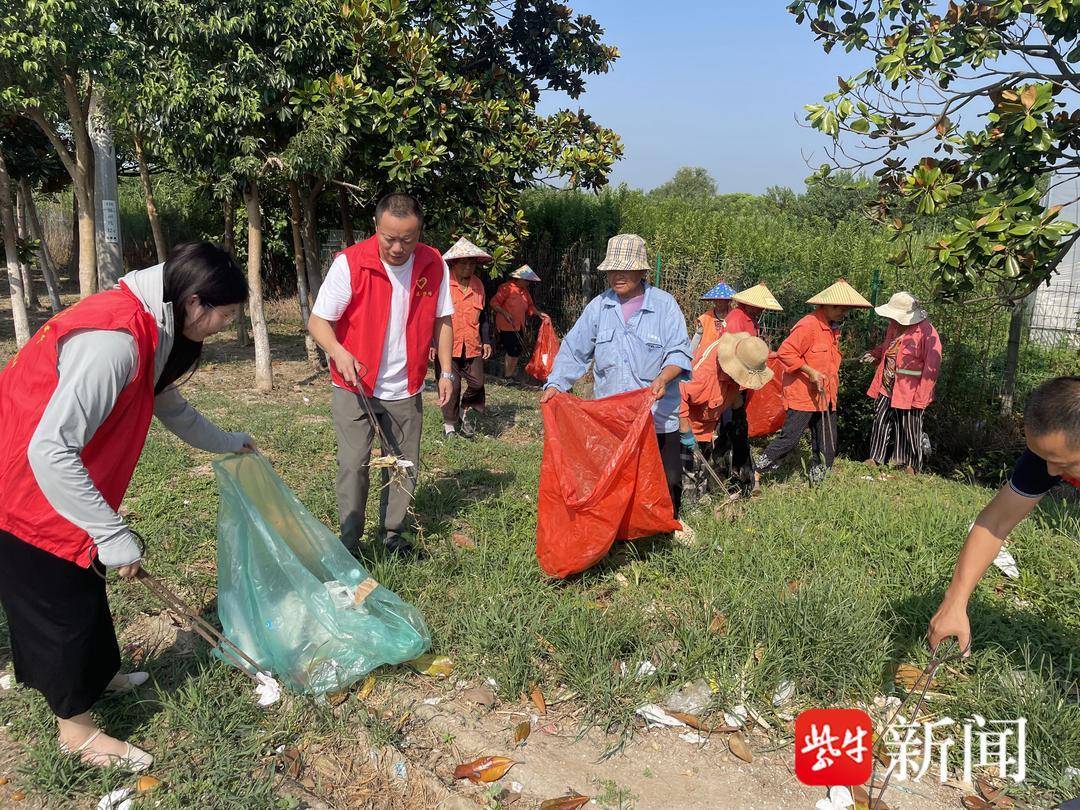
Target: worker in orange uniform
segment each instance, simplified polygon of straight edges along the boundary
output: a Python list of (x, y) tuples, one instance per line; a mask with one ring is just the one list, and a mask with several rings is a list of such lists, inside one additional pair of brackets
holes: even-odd
[[(484, 285), (475, 273), (480, 266), (492, 261), (492, 256), (462, 236), (443, 256), (450, 270), (450, 289), (454, 310), (452, 318), (453, 334), (453, 388), (450, 399), (442, 408), (445, 437), (473, 437), (476, 428), (469, 416), (474, 413), (484, 414), (486, 409), (484, 363), (492, 354), (490, 328), (486, 312)], [(435, 365), (436, 380), (441, 377), (442, 369), (433, 346), (431, 352)]]
[[(705, 494), (711, 485), (706, 470), (700, 468), (696, 458), (703, 458), (708, 463), (713, 463), (713, 445), (718, 425), (738, 395), (738, 385), (719, 368), (715, 353), (717, 342), (727, 329), (726, 319), (731, 311), (731, 300), (736, 291), (722, 280), (702, 295), (700, 300), (712, 303), (710, 309), (698, 317), (696, 330), (690, 344), (693, 371), (691, 379), (680, 384), (681, 398), (679, 410), (681, 453), (684, 476), (684, 489), (689, 493)], [(696, 446), (698, 455), (693, 454)]]
[[(722, 435), (718, 436), (717, 443), (720, 447), (714, 449), (714, 455), (730, 449), (730, 467), (733, 477), (737, 479), (742, 495), (753, 495), (759, 491), (751, 452), (747, 408), (753, 389), (741, 386), (741, 401), (736, 401), (731, 408), (731, 416)], [(784, 310), (763, 282), (752, 287), (735, 293), (731, 299), (731, 307), (725, 319), (728, 333), (744, 333), (754, 337), (760, 337), (759, 322), (764, 311), (780, 312)]]
[(837, 447), (837, 408), (841, 354), (839, 344), (840, 326), (851, 308), (868, 308), (872, 305), (844, 280), (840, 280), (807, 301), (817, 308), (797, 323), (776, 354), (785, 368), (783, 383), (784, 404), (787, 412), (781, 433), (765, 450), (757, 460), (756, 469), (759, 474), (775, 469), (783, 458), (794, 449), (802, 435), (808, 428), (811, 433), (812, 458), (809, 471), (810, 483), (820, 483), (833, 463)]
[(526, 264), (511, 273), (509, 280), (500, 286), (491, 300), (491, 308), (496, 314), (495, 323), (499, 344), (504, 352), (504, 375), (508, 383), (519, 382), (517, 375), (518, 362), (523, 350), (523, 338), (526, 319), (538, 315), (542, 318), (549, 317), (536, 308), (528, 286), (540, 281), (540, 277)]

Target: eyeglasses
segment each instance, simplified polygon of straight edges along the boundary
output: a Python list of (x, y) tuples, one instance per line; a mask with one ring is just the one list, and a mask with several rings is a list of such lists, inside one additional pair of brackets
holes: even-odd
[[(239, 307), (235, 308), (231, 314), (225, 316), (223, 322), (225, 326), (228, 326), (235, 322), (236, 319), (239, 312)], [(213, 305), (204, 303), (203, 306), (211, 310), (217, 311), (217, 308)]]

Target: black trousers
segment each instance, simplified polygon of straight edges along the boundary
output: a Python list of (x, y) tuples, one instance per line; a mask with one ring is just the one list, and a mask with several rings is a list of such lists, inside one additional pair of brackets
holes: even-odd
[(106, 593), (106, 585), (101, 568), (86, 569), (29, 544), (0, 529), (0, 602), (7, 617), (15, 675), (19, 683), (41, 691), (55, 716), (66, 719), (87, 712), (101, 696), (111, 679), (120, 671), (121, 659)]
[(678, 431), (667, 433), (660, 433), (656, 434), (662, 462), (674, 510), (674, 516), (677, 520), (680, 514), (682, 495), (682, 481), (683, 467), (681, 453), (680, 435)]
[[(469, 358), (463, 356), (452, 358), (454, 376), (451, 399), (442, 409), (444, 423), (456, 426), (460, 424), (463, 409), (475, 406), (482, 409), (485, 404), (486, 393), (485, 389), (484, 362), (481, 355)], [(437, 357), (434, 364), (436, 384), (441, 377), (442, 369)]]
[(752, 488), (754, 481), (754, 470), (751, 453), (751, 447), (748, 432), (748, 423), (746, 407), (746, 403), (751, 392), (746, 391), (742, 393), (744, 400), (743, 406), (732, 409), (732, 419), (727, 427), (729, 431), (731, 446), (732, 472), (744, 488)]
[(825, 412), (788, 410), (780, 434), (768, 446), (759, 458), (758, 469), (764, 471), (775, 468), (796, 446), (804, 432), (809, 428), (811, 435), (811, 447), (812, 451), (811, 468), (823, 466), (827, 469), (833, 465), (837, 448), (837, 415), (835, 409)]

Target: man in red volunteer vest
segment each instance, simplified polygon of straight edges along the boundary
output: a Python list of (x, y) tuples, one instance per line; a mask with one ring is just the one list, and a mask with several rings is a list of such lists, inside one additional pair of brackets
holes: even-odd
[(1080, 488), (1080, 375), (1050, 379), (1031, 393), (1026, 406), (1024, 419), (1027, 448), (1018, 460), (1010, 479), (978, 516), (960, 553), (951, 582), (941, 604), (931, 620), (928, 634), (931, 647), (935, 649), (942, 640), (954, 636), (966, 655), (970, 653), (971, 631), (967, 611), (969, 599), (981, 577), (1002, 551), (1005, 540), (1016, 526), (1031, 513), (1046, 494), (1062, 482)]
[(433, 339), (442, 371), (438, 383), (440, 407), (449, 401), (453, 388), (452, 327), (453, 306), (449, 286), (449, 269), (437, 250), (419, 242), (424, 224), (421, 205), (411, 195), (396, 193), (382, 198), (375, 208), (375, 236), (346, 248), (332, 263), (313, 308), (307, 328), (329, 357), (333, 384), (332, 411), (338, 443), (337, 495), (342, 543), (351, 550), (356, 550), (364, 533), (366, 504), (370, 485), (369, 463), (376, 430), (368, 414), (377, 419), (382, 454), (395, 456), (398, 464), (392, 477), (384, 467), (379, 519), (386, 547), (395, 555), (412, 552), (407, 519), (418, 472), (422, 414), (421, 396)]

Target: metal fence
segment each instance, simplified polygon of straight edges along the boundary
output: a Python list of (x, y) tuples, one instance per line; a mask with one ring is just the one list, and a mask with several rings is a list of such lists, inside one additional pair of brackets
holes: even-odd
[[(1080, 373), (1080, 330), (1077, 313), (1080, 308), (1080, 287), (1057, 286), (1054, 298), (1034, 297), (1027, 302), (1021, 332), (1013, 414), (1001, 415), (1011, 311), (1001, 306), (930, 305), (931, 317), (943, 343), (943, 360), (937, 388), (937, 402), (928, 414), (928, 430), (941, 452), (953, 459), (998, 451), (1007, 456), (1021, 439), (1015, 411), (1022, 406), (1027, 392), (1040, 382), (1057, 374)], [(587, 302), (606, 288), (606, 277), (595, 269), (604, 256), (599, 246), (575, 245), (560, 251), (542, 243), (525, 249), (519, 257), (542, 277), (536, 293), (537, 304), (551, 314), (561, 334), (573, 324)], [(666, 264), (661, 255), (649, 279), (676, 297), (690, 325), (708, 305), (700, 301), (700, 293), (722, 278), (739, 289), (758, 282), (747, 274), (703, 267), (685, 267)], [(864, 378), (871, 370), (856, 363), (856, 358), (883, 339), (886, 321), (872, 312), (850, 316), (843, 327), (842, 340), (847, 363), (843, 375), (851, 402), (857, 404), (870, 380)], [(775, 350), (797, 320), (809, 311), (799, 290), (776, 291), (787, 311), (763, 314), (760, 324), (762, 335)], [(896, 290), (877, 288), (877, 273), (871, 289), (863, 292), (882, 299)]]

